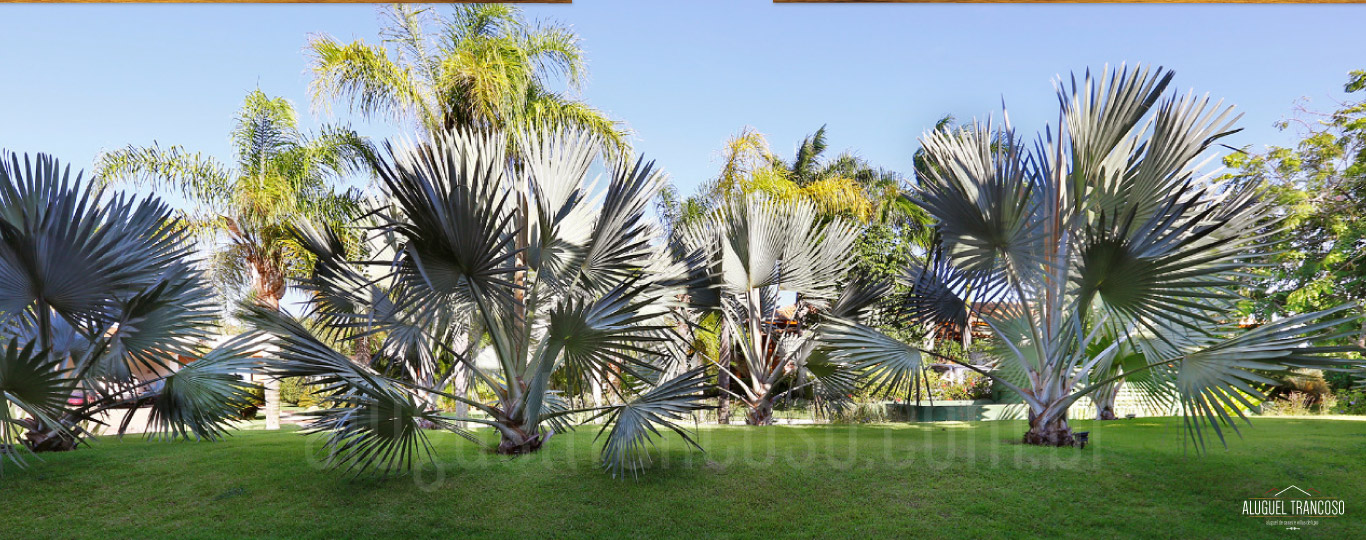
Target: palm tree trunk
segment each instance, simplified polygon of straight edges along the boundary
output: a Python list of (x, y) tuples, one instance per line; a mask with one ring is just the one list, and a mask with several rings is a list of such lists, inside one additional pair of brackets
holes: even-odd
[(717, 382), (719, 393), (717, 417), (719, 424), (726, 425), (730, 423), (730, 395), (729, 390), (731, 381), (730, 370), (733, 366), (732, 359), (732, 351), (731, 332), (728, 321), (721, 324), (718, 348), (718, 361), (723, 369), (718, 369)]
[[(252, 261), (255, 273), (253, 286), (256, 300), (262, 306), (275, 311), (280, 311), (280, 303), (285, 291), (284, 278), (282, 274), (270, 268), (262, 261)], [(280, 430), (280, 396), (279, 392), (280, 382), (276, 377), (267, 377), (264, 382), (265, 420), (265, 430)]]
[(773, 405), (771, 400), (766, 396), (750, 404), (746, 419), (746, 425), (756, 425), (760, 426), (773, 424)]
[(591, 374), (590, 375), (590, 388), (592, 401), (594, 407), (599, 407), (603, 406), (603, 385), (600, 377), (596, 372)]
[(1060, 447), (1065, 446), (1074, 446), (1076, 442), (1067, 421), (1067, 413), (1064, 408), (1061, 412), (1054, 412), (1046, 409), (1043, 414), (1036, 414), (1032, 409), (1029, 418), (1030, 428), (1024, 436), (1023, 440), (1025, 444)]
[(1117, 419), (1114, 409), (1118, 394), (1123, 383), (1123, 379), (1119, 379), (1112, 384), (1101, 388), (1095, 391), (1092, 396), (1096, 409), (1096, 420), (1113, 420)]

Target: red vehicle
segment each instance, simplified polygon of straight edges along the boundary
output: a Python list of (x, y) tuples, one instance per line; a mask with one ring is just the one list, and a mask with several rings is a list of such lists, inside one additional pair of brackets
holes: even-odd
[(73, 406), (82, 406), (93, 402), (98, 398), (95, 395), (86, 393), (85, 391), (80, 390), (76, 390), (67, 400), (68, 405)]

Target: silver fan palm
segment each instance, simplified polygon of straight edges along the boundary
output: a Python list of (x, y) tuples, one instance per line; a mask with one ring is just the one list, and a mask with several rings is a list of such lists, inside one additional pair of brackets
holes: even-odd
[[(366, 261), (349, 261), (336, 233), (300, 228), (299, 238), (318, 259), (314, 275), (303, 286), (312, 293), (311, 310), (322, 330), (317, 335), (283, 314), (255, 309), (248, 318), (281, 341), (277, 374), (312, 378), (334, 406), (319, 413), (312, 427), (327, 436), (337, 462), (358, 470), (403, 468), (428, 451), (424, 428), (442, 428), (478, 441), (465, 425), (487, 426), (498, 432), (497, 453), (518, 454), (537, 451), (576, 414), (606, 418), (603, 463), (614, 476), (635, 471), (648, 459), (646, 447), (661, 425), (690, 438), (674, 421), (696, 406), (702, 383), (699, 370), (687, 368), (674, 328), (673, 310), (679, 308), (696, 271), (670, 261), (653, 241), (657, 229), (645, 213), (663, 178), (648, 163), (614, 163), (605, 189), (597, 190), (585, 180), (600, 144), (593, 135), (549, 129), (520, 139), (516, 158), (505, 155), (508, 145), (501, 135), (464, 131), (432, 136), (420, 143), (387, 147), (388, 157), (373, 163), (388, 201), (368, 215), (374, 248)], [(591, 379), (618, 381), (616, 404), (574, 408), (557, 388), (578, 387)], [(383, 341), (370, 359), (353, 360), (325, 344), (333, 340), (359, 338)], [(451, 390), (453, 380), (467, 375), (496, 397), (488, 402)], [(436, 396), (459, 403), (470, 413), (449, 416), (436, 409)]]
[[(1059, 85), (1060, 129), (1028, 144), (1007, 125), (977, 124), (972, 129), (930, 132), (921, 140), (929, 166), (912, 199), (936, 219), (942, 242), (925, 263), (906, 269), (913, 290), (901, 312), (908, 324), (964, 324), (973, 319), (984, 322), (1000, 343), (998, 369), (980, 371), (1022, 397), (1029, 410), (1028, 444), (1072, 445), (1066, 410), (1077, 401), (1124, 378), (1151, 371), (1176, 393), (1185, 413), (1204, 420), (1188, 422), (1192, 439), (1203, 444), (1206, 425), (1223, 440), (1221, 425), (1231, 425), (1268, 381), (1259, 370), (1343, 367), (1342, 348), (1322, 345), (1349, 319), (1335, 319), (1346, 307), (1288, 317), (1250, 330), (1239, 328), (1232, 314), (1242, 286), (1239, 271), (1264, 257), (1261, 242), (1273, 220), (1257, 189), (1199, 171), (1215, 142), (1234, 132), (1232, 109), (1193, 95), (1163, 95), (1174, 75), (1165, 69), (1121, 69)], [(825, 339), (835, 358), (877, 370), (881, 379), (904, 381), (919, 368), (925, 352), (890, 339), (869, 328), (849, 321), (827, 325)], [(1132, 353), (1144, 360), (1135, 366)]]
[[(877, 297), (877, 288), (839, 290), (838, 286), (853, 265), (851, 252), (859, 230), (855, 225), (840, 218), (824, 219), (815, 204), (804, 201), (780, 201), (748, 196), (728, 201), (704, 219), (678, 232), (677, 243), (690, 247), (683, 254), (704, 253), (716, 288), (714, 292), (693, 298), (693, 318), (699, 319), (709, 313), (719, 313), (720, 354), (712, 359), (726, 382), (719, 390), (736, 398), (747, 407), (746, 424), (771, 425), (775, 400), (812, 389), (823, 404), (842, 404), (853, 389), (855, 374), (848, 365), (832, 362), (815, 340), (820, 318), (834, 316), (853, 321)], [(797, 309), (793, 318), (780, 321), (776, 316), (779, 300), (785, 294), (792, 296)], [(741, 393), (730, 391), (733, 384)]]
[[(154, 436), (216, 439), (247, 402), (248, 394), (239, 377), (256, 367), (249, 338), (235, 339), (206, 354), (201, 346), (216, 321), (212, 292), (190, 256), (193, 245), (184, 226), (172, 216), (171, 209), (154, 196), (139, 200), (94, 189), (46, 154), (32, 159), (0, 153), (0, 335), (5, 343), (0, 354), (0, 447), (13, 450), (18, 442), (31, 451), (71, 450), (88, 432), (86, 427), (108, 409), (151, 405), (149, 433)], [(20, 451), (0, 452), (22, 465)], [(123, 433), (133, 416), (128, 413), (118, 432)]]

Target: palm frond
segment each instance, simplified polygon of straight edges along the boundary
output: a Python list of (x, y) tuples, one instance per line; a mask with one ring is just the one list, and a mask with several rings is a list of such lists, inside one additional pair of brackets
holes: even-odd
[(634, 475), (650, 463), (649, 451), (655, 437), (660, 435), (659, 427), (671, 430), (679, 435), (687, 443), (701, 449), (690, 433), (676, 423), (692, 411), (703, 408), (702, 392), (707, 386), (703, 368), (698, 368), (679, 375), (620, 405), (612, 407), (597, 416), (606, 416), (606, 422), (598, 436), (607, 435), (602, 452), (602, 465), (615, 477), (624, 477), (628, 472)]
[(160, 380), (160, 390), (153, 401), (148, 421), (149, 426), (148, 437), (160, 439), (190, 438), (216, 440), (226, 434), (232, 420), (239, 416), (239, 412), (249, 401), (248, 385), (241, 377), (256, 370), (259, 361), (253, 357), (262, 348), (258, 335), (245, 334), (232, 339)]

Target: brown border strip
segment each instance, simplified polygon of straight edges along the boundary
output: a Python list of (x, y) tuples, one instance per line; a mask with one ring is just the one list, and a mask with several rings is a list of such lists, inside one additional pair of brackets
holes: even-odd
[(935, 3), (970, 4), (1193, 4), (1197, 3), (1204, 4), (1366, 4), (1366, 0), (771, 0), (776, 4), (783, 4), (787, 3), (798, 4), (859, 3), (863, 4), (880, 3), (914, 3), (918, 4)]
[[(381, 3), (374, 0), (0, 0), (0, 4), (13, 3), (42, 4), (79, 4), (98, 3), (103, 4), (126, 3), (211, 3), (234, 4), (256, 3), (269, 4), (330, 4)], [(389, 0), (389, 3), (500, 3), (523, 4), (572, 4), (572, 0), (448, 0), (437, 2), (433, 0)]]

